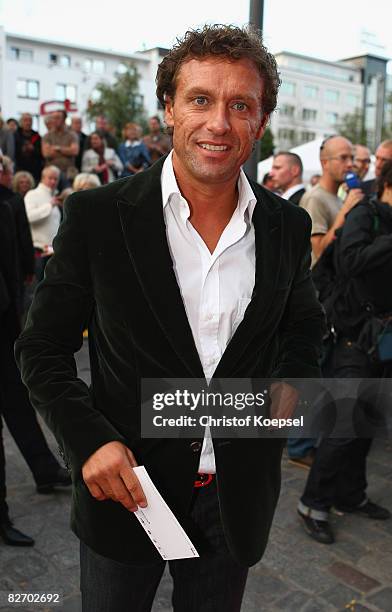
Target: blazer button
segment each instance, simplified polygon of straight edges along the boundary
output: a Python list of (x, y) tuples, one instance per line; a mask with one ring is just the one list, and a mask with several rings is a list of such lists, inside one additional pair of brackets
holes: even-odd
[(191, 450), (195, 453), (200, 451), (201, 447), (202, 447), (202, 443), (198, 441), (193, 441), (190, 445)]

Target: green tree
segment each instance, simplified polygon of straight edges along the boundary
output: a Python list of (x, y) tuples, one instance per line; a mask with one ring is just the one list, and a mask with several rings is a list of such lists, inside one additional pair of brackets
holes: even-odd
[(340, 135), (345, 137), (350, 140), (354, 144), (360, 144), (367, 145), (367, 133), (364, 127), (363, 114), (360, 109), (356, 109), (354, 113), (350, 114), (346, 114), (342, 117), (340, 121), (336, 126), (337, 130)]
[(267, 127), (262, 138), (260, 142), (260, 155), (259, 160), (261, 161), (268, 158), (273, 154), (274, 150), (274, 137), (271, 128)]
[(112, 84), (108, 82), (102, 81), (94, 88), (97, 92), (96, 100), (90, 100), (87, 111), (88, 118), (92, 120), (100, 115), (104, 115), (115, 128), (117, 137), (121, 139), (122, 135), (121, 133), (122, 129), (127, 122), (135, 122), (140, 123), (145, 126), (146, 120), (142, 97), (139, 92), (139, 74), (135, 65), (128, 63), (124, 72), (117, 75), (116, 81)]

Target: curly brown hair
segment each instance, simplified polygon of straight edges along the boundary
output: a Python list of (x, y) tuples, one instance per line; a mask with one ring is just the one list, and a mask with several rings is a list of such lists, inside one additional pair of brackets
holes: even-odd
[(163, 107), (167, 96), (174, 100), (177, 77), (182, 64), (191, 59), (196, 59), (214, 56), (219, 56), (233, 60), (238, 60), (244, 58), (251, 60), (263, 78), (264, 88), (262, 99), (263, 113), (270, 115), (276, 107), (278, 90), (281, 82), (278, 73), (276, 61), (273, 55), (268, 52), (262, 41), (261, 32), (252, 27), (242, 28), (232, 25), (213, 24), (215, 25), (206, 25), (202, 28), (187, 31), (182, 39), (178, 38), (176, 43), (159, 65), (156, 78), (157, 89), (156, 94)]

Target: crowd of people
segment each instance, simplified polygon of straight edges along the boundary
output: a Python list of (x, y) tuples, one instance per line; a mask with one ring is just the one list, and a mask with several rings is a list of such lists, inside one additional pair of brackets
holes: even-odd
[[(312, 220), (312, 276), (327, 315), (328, 333), (325, 339), (325, 353), (322, 366), (324, 376), (334, 378), (369, 379), (390, 378), (392, 373), (392, 295), (387, 280), (392, 269), (392, 139), (380, 143), (375, 152), (375, 177), (366, 181), (371, 161), (371, 152), (368, 147), (359, 144), (354, 145), (346, 138), (336, 135), (325, 139), (320, 148), (321, 175), (313, 178), (313, 184), (306, 190), (302, 180), (303, 167), (299, 156), (291, 152), (280, 152), (274, 156), (272, 168), (265, 180), (265, 185), (285, 198), (307, 210)], [(366, 459), (372, 442), (372, 430), (369, 425), (367, 431), (361, 430), (356, 437), (325, 437), (319, 440), (296, 438), (288, 439), (288, 452), (291, 463), (310, 470), (304, 492), (298, 504), (298, 513), (308, 534), (321, 543), (333, 543), (335, 538), (328, 519), (331, 508), (339, 512), (356, 512), (371, 519), (382, 520), (390, 518), (390, 511), (371, 501), (367, 496)], [(367, 394), (368, 412), (377, 413), (378, 389), (377, 384)], [(365, 400), (360, 396), (356, 406), (358, 422), (362, 419), (360, 402)], [(387, 415), (379, 411), (379, 427), (384, 423)]]
[[(83, 130), (81, 118), (73, 117), (68, 128), (64, 111), (56, 111), (44, 118), (49, 132), (42, 137), (32, 129), (32, 117), (25, 112), (18, 122), (12, 119), (0, 129), (1, 162), (0, 169), (0, 206), (3, 251), (0, 284), (2, 303), (1, 348), (2, 387), (0, 411), (32, 471), (40, 492), (69, 484), (69, 478), (49, 451), (14, 362), (12, 346), (19, 333), (35, 287), (43, 277), (45, 266), (52, 253), (52, 243), (60, 225), (64, 200), (71, 192), (94, 188), (143, 171), (171, 149), (171, 138), (163, 132), (159, 117), (150, 117), (148, 134), (143, 136), (141, 126), (132, 122), (125, 124), (119, 144), (105, 117), (97, 117), (95, 131), (87, 135)], [(299, 155), (286, 150), (274, 155), (272, 168), (262, 181), (263, 186), (307, 210), (312, 220), (312, 265), (316, 283), (318, 267), (324, 264), (332, 245), (339, 249), (340, 268), (334, 270), (334, 285), (339, 286), (339, 276), (350, 279), (349, 309), (335, 321), (333, 312), (328, 312), (330, 332), (327, 357), (323, 365), (325, 376), (338, 377), (382, 377), (391, 375), (391, 359), (372, 361), (358, 341), (372, 316), (388, 324), (392, 311), (391, 296), (384, 285), (392, 260), (392, 140), (381, 142), (375, 153), (375, 179), (366, 180), (371, 160), (371, 151), (365, 146), (353, 143), (336, 134), (326, 139), (320, 149), (321, 175), (314, 175), (306, 188), (303, 179), (303, 166)], [(328, 519), (328, 513), (332, 507), (346, 511), (356, 511), (376, 520), (389, 518), (390, 512), (369, 500), (366, 494), (366, 457), (370, 447), (370, 438), (329, 438), (321, 440), (294, 438), (288, 440), (288, 454), (292, 463), (310, 470), (305, 490), (298, 504), (298, 512), (307, 532), (319, 542), (330, 543), (335, 540)], [(0, 443), (0, 533), (9, 544), (30, 545), (33, 540), (13, 528), (9, 518), (5, 498), (4, 452)], [(345, 182), (346, 173), (354, 171), (359, 183), (350, 189)], [(317, 286), (321, 302), (325, 288)], [(378, 222), (375, 232), (373, 219), (376, 214)], [(18, 409), (10, 412), (10, 404)], [(335, 310), (339, 309), (337, 296)]]
[(0, 126), (0, 241), (2, 246), (0, 257), (0, 515), (0, 535), (8, 545), (29, 546), (35, 544), (32, 538), (16, 529), (11, 522), (6, 501), (5, 472), (5, 460), (1, 431), (3, 419), (28, 465), (35, 481), (38, 494), (49, 493), (72, 484), (68, 472), (61, 466), (49, 449), (15, 362), (13, 351), (13, 345), (20, 332), (36, 286), (42, 280), (46, 264), (53, 253), (52, 244), (61, 222), (64, 201), (70, 193), (93, 188), (142, 171), (171, 149), (171, 139), (162, 130), (159, 117), (149, 119), (149, 132), (143, 137), (141, 126), (130, 122), (125, 125), (122, 134), (123, 140), (119, 143), (105, 117), (97, 117), (95, 130), (88, 135), (82, 131), (82, 120), (78, 117), (72, 117), (69, 127), (66, 123), (66, 112), (58, 110), (44, 117), (48, 132), (42, 137), (32, 127), (32, 116), (25, 112), (18, 121), (11, 119)]

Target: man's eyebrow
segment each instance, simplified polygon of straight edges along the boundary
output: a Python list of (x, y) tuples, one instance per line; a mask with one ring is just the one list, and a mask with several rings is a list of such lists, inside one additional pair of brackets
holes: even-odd
[[(200, 96), (204, 96), (215, 97), (216, 95), (216, 90), (211, 90), (207, 87), (193, 87), (188, 90), (185, 94), (188, 98)], [(240, 92), (230, 95), (230, 99), (238, 99), (246, 101), (261, 101), (261, 94), (260, 98), (250, 95), (245, 95)]]

